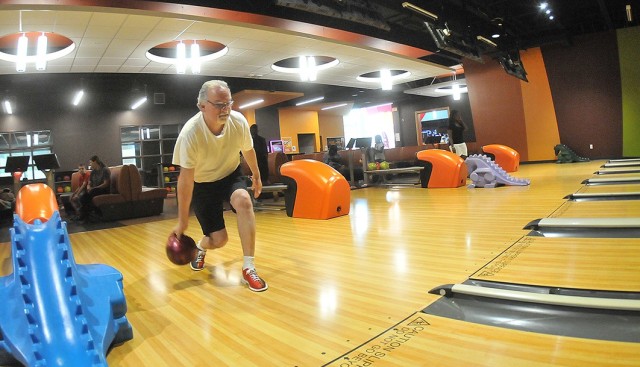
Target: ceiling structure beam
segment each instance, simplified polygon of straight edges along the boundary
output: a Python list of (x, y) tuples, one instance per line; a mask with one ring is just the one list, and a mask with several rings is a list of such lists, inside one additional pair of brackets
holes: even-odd
[(612, 21), (606, 5), (604, 0), (597, 0), (600, 10), (608, 30), (614, 30), (615, 28)]

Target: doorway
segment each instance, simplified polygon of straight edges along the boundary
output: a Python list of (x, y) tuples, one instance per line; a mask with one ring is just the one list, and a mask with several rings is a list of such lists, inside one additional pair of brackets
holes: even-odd
[(316, 146), (316, 141), (315, 134), (311, 133), (311, 134), (308, 133), (304, 134), (298, 134), (298, 143), (299, 147), (298, 151), (302, 154), (312, 153), (317, 151)]

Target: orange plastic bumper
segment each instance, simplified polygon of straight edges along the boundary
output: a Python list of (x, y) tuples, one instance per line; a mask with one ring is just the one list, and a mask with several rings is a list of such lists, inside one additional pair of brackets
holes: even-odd
[(285, 192), (285, 199), (287, 215), (291, 217), (311, 219), (328, 219), (349, 214), (350, 208), (350, 185), (341, 174), (329, 166), (321, 162), (307, 159), (302, 159), (284, 163), (280, 168), (280, 173), (283, 178), (283, 182), (289, 187)]
[(50, 219), (54, 212), (59, 210), (55, 194), (50, 187), (43, 183), (39, 183), (35, 184), (30, 184), (22, 187), (18, 193), (16, 200), (16, 213), (25, 223), (32, 224), (37, 219), (44, 223)]
[(507, 172), (513, 172), (517, 171), (519, 166), (520, 160), (520, 156), (518, 152), (512, 148), (504, 145), (496, 144), (490, 144), (482, 147), (483, 153), (488, 153), (494, 155), (496, 164), (497, 164), (503, 169)]
[(416, 156), (419, 161), (428, 162), (425, 166), (425, 168), (421, 174), (422, 187), (435, 188), (454, 188), (462, 186), (466, 184), (467, 174), (468, 174), (466, 165), (461, 157), (449, 151), (438, 149), (430, 149), (417, 152)]

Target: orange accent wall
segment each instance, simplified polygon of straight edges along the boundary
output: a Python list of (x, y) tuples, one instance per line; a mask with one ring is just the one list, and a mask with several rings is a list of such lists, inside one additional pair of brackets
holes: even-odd
[(521, 52), (521, 60), (527, 72), (528, 83), (521, 81), (521, 86), (525, 123), (529, 161), (554, 160), (555, 154), (553, 149), (560, 141), (558, 125), (546, 69), (540, 48), (535, 48)]
[(245, 117), (249, 123), (250, 126), (256, 123), (255, 112), (254, 108), (250, 110), (246, 110), (240, 111)]
[(476, 138), (476, 143), (479, 149), (482, 145), (495, 144), (501, 144), (515, 149), (520, 155), (523, 161), (529, 160), (528, 156), (525, 117), (520, 80), (507, 74), (496, 60), (488, 59), (481, 63), (465, 59), (464, 66), (470, 104), (473, 112), (473, 119)]
[(323, 141), (321, 143), (320, 150), (326, 150), (326, 146), (327, 138), (332, 137), (344, 137), (344, 130), (343, 115), (335, 115), (319, 114), (319, 127), (320, 135)]
[(279, 121), (281, 137), (291, 137), (292, 141), (292, 146), (296, 149), (294, 152), (299, 152), (298, 134), (315, 134), (316, 140), (316, 152), (321, 145), (319, 139), (320, 134), (319, 129), (319, 122), (318, 113), (315, 111), (304, 111), (292, 109), (279, 109)]

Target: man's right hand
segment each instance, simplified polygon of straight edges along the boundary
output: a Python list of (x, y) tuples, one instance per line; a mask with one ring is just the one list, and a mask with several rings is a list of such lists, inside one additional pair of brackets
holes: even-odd
[(177, 225), (174, 227), (173, 232), (173, 233), (177, 235), (175, 236), (179, 239), (183, 233), (187, 230), (188, 226), (188, 222), (186, 223), (182, 223), (180, 220)]

